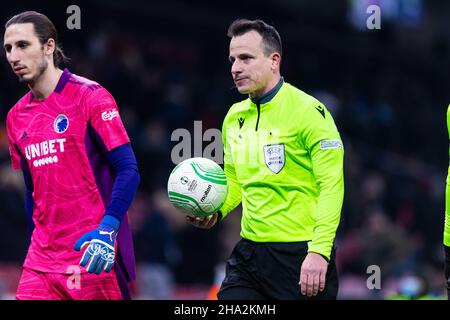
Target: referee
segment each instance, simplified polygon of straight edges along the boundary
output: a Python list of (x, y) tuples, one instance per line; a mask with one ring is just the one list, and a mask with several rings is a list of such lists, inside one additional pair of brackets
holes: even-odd
[(338, 290), (338, 280), (335, 263), (334, 239), (339, 222), (344, 193), (343, 164), (344, 149), (340, 136), (330, 113), (320, 101), (284, 81), (280, 73), (282, 54), (281, 38), (275, 28), (260, 20), (237, 19), (230, 26), (228, 32), (230, 39), (229, 56), (232, 76), (238, 92), (248, 95), (247, 99), (233, 105), (224, 119), (222, 133), (224, 148), (224, 166), (229, 188), (227, 199), (218, 213), (205, 218), (186, 217), (188, 222), (200, 228), (209, 228), (222, 219), (242, 202), (241, 240), (237, 244), (226, 264), (226, 274), (218, 294), (218, 299), (336, 299)]

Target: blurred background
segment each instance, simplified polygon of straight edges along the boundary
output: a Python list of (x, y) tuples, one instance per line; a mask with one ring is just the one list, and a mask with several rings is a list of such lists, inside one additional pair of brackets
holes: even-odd
[[(142, 181), (138, 194), (129, 211), (134, 237), (138, 269), (137, 281), (132, 284), (134, 299), (210, 299), (223, 277), (223, 265), (239, 237), (241, 212), (239, 207), (220, 225), (209, 231), (197, 229), (185, 223), (184, 216), (171, 206), (166, 196), (166, 182), (174, 164), (171, 160), (171, 150), (179, 141), (171, 141), (171, 133), (178, 128), (184, 128), (193, 133), (194, 121), (201, 121), (202, 133), (210, 128), (221, 128), (222, 121), (231, 104), (245, 98), (234, 91), (228, 59), (227, 26), (236, 18), (260, 18), (276, 27), (282, 38), (284, 51), (282, 69), (285, 80), (321, 100), (333, 115), (345, 145), (345, 198), (340, 226), (336, 238), (338, 267), (340, 274), (340, 299), (441, 299), (444, 293), (442, 234), (444, 222), (445, 184), (449, 158), (446, 112), (450, 99), (450, 2), (443, 0), (332, 0), (227, 1), (213, 4), (205, 0), (182, 1), (117, 1), (94, 0), (88, 1), (21, 1), (3, 3), (0, 15), (3, 24), (13, 15), (26, 10), (37, 10), (47, 15), (56, 25), (63, 48), (72, 61), (67, 66), (72, 72), (97, 81), (110, 91), (116, 99), (138, 160)], [(5, 127), (6, 113), (29, 88), (18, 83), (3, 54), (0, 71), (0, 299), (13, 299), (27, 247), (24, 211), (24, 187), (21, 173), (11, 171)], [(81, 29), (68, 30), (66, 23), (70, 15), (66, 10), (73, 3), (81, 8)], [(368, 267), (373, 265), (381, 267), (381, 289), (367, 289)], [(365, 23), (372, 13), (365, 12), (369, 5), (379, 5), (381, 16), (381, 29), (369, 29)]]

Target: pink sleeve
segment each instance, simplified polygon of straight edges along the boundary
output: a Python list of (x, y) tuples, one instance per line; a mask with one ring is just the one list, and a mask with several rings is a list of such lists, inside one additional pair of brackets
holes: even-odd
[(11, 164), (12, 168), (18, 170), (22, 169), (21, 162), (21, 157), (17, 149), (14, 138), (13, 137), (12, 130), (13, 132), (13, 126), (11, 122), (11, 115), (12, 114), (8, 113), (6, 124), (9, 146), (9, 150), (11, 158)]
[(89, 122), (91, 126), (99, 136), (105, 146), (107, 152), (130, 141), (121, 119), (117, 105), (112, 95), (105, 88), (99, 88), (90, 93), (85, 102), (85, 108)]

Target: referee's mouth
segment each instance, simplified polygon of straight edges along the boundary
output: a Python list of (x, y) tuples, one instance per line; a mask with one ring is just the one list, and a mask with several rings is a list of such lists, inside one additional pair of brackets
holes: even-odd
[(242, 81), (243, 80), (248, 80), (248, 78), (246, 77), (239, 77), (241, 78), (236, 78), (234, 81), (237, 86), (238, 82)]

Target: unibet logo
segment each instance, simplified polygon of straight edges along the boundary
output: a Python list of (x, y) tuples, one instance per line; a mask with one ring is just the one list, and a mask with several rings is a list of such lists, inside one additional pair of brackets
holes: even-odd
[(205, 192), (200, 201), (203, 202), (204, 202), (204, 201), (209, 193), (212, 187), (211, 185), (208, 185), (207, 190), (206, 188)]
[(29, 160), (35, 159), (32, 164), (36, 167), (49, 164), (58, 162), (58, 156), (53, 154), (60, 152), (64, 152), (65, 148), (64, 149), (64, 144), (66, 141), (65, 137), (61, 139), (55, 139), (49, 140), (34, 144), (29, 145), (25, 147), (25, 157)]

